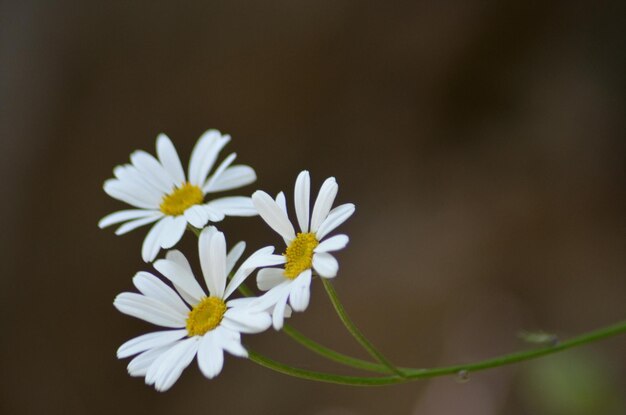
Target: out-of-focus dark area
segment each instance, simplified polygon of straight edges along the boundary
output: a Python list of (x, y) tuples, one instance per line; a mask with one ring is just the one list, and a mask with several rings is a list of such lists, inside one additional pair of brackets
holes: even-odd
[[(310, 169), (315, 193), (326, 176), (335, 176), (340, 184), (338, 203), (355, 202), (358, 212), (340, 229), (352, 237), (348, 248), (339, 254), (340, 273), (334, 283), (354, 321), (391, 360), (405, 366), (424, 367), (473, 361), (529, 347), (517, 335), (522, 330), (543, 330), (565, 338), (623, 319), (626, 311), (626, 177), (625, 173), (626, 9), (624, 1), (583, 2), (297, 1), (254, 2), (63, 2), (5, 1), (0, 4), (0, 105), (2, 250), (0, 414), (162, 414), (209, 413), (338, 415), (367, 414), (500, 414), (569, 415), (626, 413), (626, 340), (623, 336), (527, 363), (471, 374), (468, 383), (449, 377), (378, 389), (362, 389), (314, 383), (279, 375), (241, 359), (227, 357), (222, 375), (211, 381), (202, 377), (194, 361), (170, 392), (161, 394), (126, 373), (127, 360), (117, 361), (114, 351), (127, 339), (152, 330), (154, 326), (118, 313), (111, 304), (117, 293), (132, 290), (131, 276), (150, 267), (139, 258), (146, 227), (121, 237), (95, 226), (103, 215), (127, 207), (104, 194), (102, 184), (135, 148), (153, 152), (156, 135), (163, 131), (173, 139), (185, 164), (195, 140), (207, 128), (217, 128), (234, 136), (223, 155), (236, 150), (239, 162), (254, 166), (260, 179), (240, 192), (291, 190), (299, 170)], [(309, 309), (291, 319), (292, 324), (316, 340), (347, 353), (366, 357), (338, 322), (318, 280)], [(259, 352), (303, 368), (355, 373), (317, 358), (279, 333), (271, 331), (244, 339)], [(247, 239), (249, 250), (282, 242), (259, 218), (228, 219), (219, 225), (230, 243)], [(189, 234), (180, 246), (199, 271), (194, 238)]]

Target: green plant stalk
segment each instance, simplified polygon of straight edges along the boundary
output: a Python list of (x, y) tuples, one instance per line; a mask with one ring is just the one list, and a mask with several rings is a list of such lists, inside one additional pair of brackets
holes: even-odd
[(372, 377), (347, 376), (306, 370), (289, 366), (266, 357), (248, 349), (250, 360), (262, 366), (281, 373), (303, 379), (352, 386), (381, 386), (409, 382), (415, 380), (462, 373), (467, 374), (508, 365), (519, 362), (530, 360), (611, 337), (626, 333), (626, 320), (622, 322), (580, 335), (556, 345), (525, 351), (517, 352), (473, 363), (425, 369), (403, 369), (405, 377), (394, 376)]
[[(285, 324), (282, 331), (295, 341), (311, 351), (332, 361), (351, 367), (367, 371), (385, 374), (393, 373), (386, 366), (360, 359), (337, 352), (310, 339), (288, 324)], [(404, 368), (400, 368), (400, 370), (404, 370)]]
[(197, 237), (199, 237), (202, 231), (202, 229), (195, 228), (195, 227), (190, 224), (187, 224), (187, 229), (193, 233)]
[[(385, 365), (381, 365), (353, 357), (337, 352), (310, 339), (289, 325), (284, 323), (283, 332), (300, 344), (312, 351), (328, 359), (350, 367), (372, 372), (387, 374), (397, 372)], [(254, 296), (254, 292), (244, 283), (239, 285), (238, 290), (241, 294), (247, 297)], [(189, 225), (187, 229), (199, 237), (202, 230)]]
[(387, 368), (393, 373), (401, 377), (405, 377), (405, 373), (396, 367), (383, 355), (377, 350), (352, 322), (340, 301), (336, 292), (330, 281), (325, 278), (320, 278), (324, 286), (334, 308), (343, 324), (349, 332), (366, 351), (375, 359)]
[[(253, 351), (249, 351), (249, 358), (256, 363), (275, 371), (304, 379), (339, 384), (355, 386), (381, 386), (398, 383), (403, 383), (419, 379), (443, 376), (453, 374), (475, 372), (533, 359), (621, 334), (626, 333), (626, 320), (612, 325), (587, 333), (558, 344), (528, 351), (518, 352), (470, 364), (449, 366), (427, 369), (401, 368), (402, 376), (371, 377), (346, 376), (305, 370), (292, 367), (263, 356)], [(290, 326), (286, 324), (282, 330), (297, 342), (314, 352), (333, 361), (352, 367), (368, 371), (383, 373), (395, 372), (395, 367), (370, 362), (342, 354), (313, 341)], [(326, 279), (321, 279), (337, 312), (341, 312), (363, 338), (367, 341), (349, 319), (332, 286)], [(243, 296), (253, 296), (254, 292), (243, 283), (237, 288)], [(188, 225), (188, 229), (198, 237), (202, 231)]]
[[(284, 324), (282, 331), (298, 343), (317, 354), (328, 359), (350, 367), (372, 372), (387, 374), (392, 373), (386, 366), (356, 358), (337, 352), (314, 341), (303, 334), (288, 324)], [(244, 282), (238, 287), (238, 291), (243, 295), (249, 297), (255, 294)]]

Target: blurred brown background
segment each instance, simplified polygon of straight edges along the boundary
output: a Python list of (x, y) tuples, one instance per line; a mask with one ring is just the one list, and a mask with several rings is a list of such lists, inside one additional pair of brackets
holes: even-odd
[[(355, 202), (357, 214), (341, 229), (352, 237), (349, 247), (339, 255), (341, 267), (336, 287), (358, 326), (396, 363), (418, 367), (467, 362), (527, 347), (516, 335), (521, 330), (545, 330), (567, 337), (625, 318), (626, 305), (624, 127), (626, 10), (624, 2), (527, 2), (427, 1), (280, 1), (130, 2), (63, 2), (7, 1), (0, 3), (0, 123), (2, 188), (0, 247), (2, 251), (0, 413), (5, 414), (184, 414), (188, 413), (295, 414), (625, 414), (625, 336), (536, 361), (471, 375), (466, 384), (449, 377), (374, 390), (311, 383), (276, 374), (244, 360), (229, 358), (220, 377), (208, 382), (193, 363), (170, 392), (161, 395), (125, 373), (128, 360), (117, 361), (114, 350), (124, 341), (152, 329), (151, 325), (118, 313), (111, 304), (116, 293), (132, 289), (133, 273), (148, 269), (139, 254), (146, 227), (120, 238), (95, 226), (100, 217), (125, 206), (105, 195), (101, 185), (135, 148), (154, 152), (155, 135), (164, 131), (173, 139), (185, 164), (195, 139), (207, 128), (217, 128), (234, 136), (226, 150), (256, 169), (260, 180), (242, 192), (291, 190), (298, 171), (311, 170), (315, 190), (331, 174), (340, 182), (339, 202)], [(290, 321), (314, 339), (346, 352), (364, 356), (337, 321), (319, 283), (315, 285), (310, 308)], [(245, 340), (259, 351), (301, 367), (351, 373), (309, 354), (279, 333), (268, 332)], [(243, 238), (251, 249), (280, 241), (259, 219), (228, 219), (220, 224), (231, 244)], [(181, 248), (198, 263), (194, 238), (187, 234)]]

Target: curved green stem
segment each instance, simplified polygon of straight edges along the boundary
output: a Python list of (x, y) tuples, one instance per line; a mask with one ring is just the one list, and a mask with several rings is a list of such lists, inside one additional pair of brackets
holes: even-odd
[[(385, 366), (349, 356), (335, 351), (312, 340), (288, 324), (284, 324), (282, 331), (298, 343), (317, 354), (330, 360), (351, 367), (367, 371), (386, 374), (393, 373)], [(239, 292), (243, 295), (249, 297), (255, 294), (244, 282), (238, 288)]]
[(249, 357), (253, 362), (270, 369), (285, 374), (303, 379), (354, 386), (381, 386), (412, 381), (414, 380), (456, 374), (463, 372), (467, 373), (480, 371), (533, 359), (614, 336), (626, 333), (626, 320), (622, 322), (603, 328), (583, 334), (553, 346), (513, 353), (469, 364), (447, 366), (429, 369), (408, 369), (404, 370), (405, 377), (392, 376), (378, 377), (370, 377), (348, 376), (312, 371), (292, 367), (263, 356), (253, 351), (249, 351)]
[[(512, 364), (518, 362), (533, 359), (621, 334), (626, 333), (626, 321), (593, 331), (587, 333), (558, 344), (528, 351), (518, 352), (474, 363), (428, 369), (396, 368), (381, 354), (375, 349), (352, 322), (348, 316), (339, 300), (334, 288), (328, 280), (322, 278), (322, 281), (334, 307), (344, 325), (366, 350), (382, 364), (377, 364), (342, 354), (313, 341), (288, 325), (283, 326), (285, 333), (310, 350), (322, 356), (339, 363), (359, 369), (381, 373), (396, 373), (398, 376), (370, 377), (348, 376), (306, 370), (292, 367), (263, 356), (253, 351), (249, 351), (249, 358), (256, 363), (275, 371), (304, 379), (354, 386), (379, 386), (407, 382), (419, 379), (428, 378), (453, 374), (474, 372)], [(237, 289), (245, 296), (251, 296), (255, 293), (243, 283)], [(202, 230), (189, 226), (188, 229), (198, 236)]]
[(202, 229), (195, 228), (195, 227), (190, 224), (187, 224), (187, 229), (193, 233), (197, 237), (199, 237), (202, 231)]
[[(372, 372), (383, 373), (383, 374), (396, 373), (396, 371), (386, 366), (356, 358), (337, 352), (310, 339), (286, 323), (283, 327), (283, 332), (300, 344), (312, 351), (328, 359), (350, 367)], [(238, 290), (241, 294), (247, 297), (254, 296), (254, 292), (244, 283), (239, 285)], [(187, 228), (198, 237), (202, 231), (188, 224)]]
[(367, 371), (385, 374), (393, 373), (386, 366), (360, 359), (340, 353), (316, 342), (307, 337), (288, 324), (285, 324), (282, 331), (298, 343), (317, 354), (330, 360), (351, 367)]
[(401, 377), (405, 377), (405, 374), (391, 363), (384, 355), (377, 350), (352, 322), (342, 305), (334, 288), (329, 280), (325, 278), (320, 278), (322, 281), (328, 295), (340, 319), (346, 328), (357, 341), (369, 354), (393, 373)]
[(244, 283), (241, 283), (237, 289), (240, 293), (246, 297), (249, 297), (254, 296), (254, 292)]

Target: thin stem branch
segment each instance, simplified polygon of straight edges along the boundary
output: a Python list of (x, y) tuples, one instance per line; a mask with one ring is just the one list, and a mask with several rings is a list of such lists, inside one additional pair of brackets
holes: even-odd
[(200, 229), (196, 228), (190, 224), (187, 224), (187, 229), (191, 231), (197, 237), (199, 237), (202, 231), (202, 229)]
[(396, 367), (381, 353), (377, 350), (352, 322), (340, 301), (336, 292), (330, 281), (325, 278), (319, 278), (321, 279), (333, 306), (343, 324), (350, 333), (357, 341), (369, 354), (393, 373), (401, 377), (405, 377), (405, 374)]
[(253, 362), (277, 372), (304, 379), (330, 383), (354, 386), (381, 386), (400, 383), (404, 383), (420, 379), (437, 377), (454, 374), (476, 372), (528, 360), (534, 359), (568, 349), (626, 333), (626, 320), (622, 322), (583, 334), (553, 346), (549, 346), (541, 348), (513, 353), (473, 363), (425, 369), (404, 369), (404, 378), (396, 376), (372, 377), (347, 376), (306, 370), (286, 365), (249, 350), (249, 357)]
[(293, 339), (295, 341), (315, 353), (332, 361), (351, 367), (367, 371), (385, 374), (393, 373), (386, 366), (360, 359), (340, 353), (334, 350), (320, 344), (307, 337), (288, 324), (283, 325), (283, 332)]
[[(335, 351), (312, 340), (288, 324), (284, 324), (282, 331), (298, 343), (317, 354), (322, 356), (328, 359), (342, 364), (348, 366), (367, 371), (386, 374), (393, 373), (385, 366), (349, 356)], [(246, 297), (254, 296), (254, 292), (243, 282), (238, 288), (239, 292)]]
[[(314, 352), (329, 359), (355, 368), (374, 372), (385, 373), (393, 372), (399, 376), (371, 377), (348, 376), (312, 371), (292, 367), (249, 350), (249, 356), (251, 360), (260, 365), (275, 371), (300, 378), (317, 381), (354, 386), (381, 386), (453, 374), (475, 372), (533, 359), (614, 336), (626, 333), (626, 321), (586, 333), (558, 344), (537, 349), (513, 353), (469, 364), (439, 367), (428, 369), (402, 368), (398, 369), (385, 359), (369, 342), (352, 323), (339, 300), (334, 288), (327, 279), (321, 279), (337, 313), (346, 327), (365, 349), (382, 363), (377, 364), (342, 354), (313, 341), (288, 325), (284, 325), (284, 331), (297, 342)], [(237, 289), (245, 296), (253, 296), (254, 292), (243, 283)], [(198, 236), (202, 230), (189, 226), (188, 229)]]
[[(310, 339), (286, 323), (283, 327), (283, 332), (300, 344), (312, 351), (328, 359), (342, 364), (351, 367), (367, 371), (386, 374), (391, 373), (397, 373), (395, 368), (391, 368), (386, 365), (382, 365), (356, 358), (337, 352)], [(247, 297), (254, 296), (254, 292), (244, 283), (239, 285), (238, 290), (242, 295)], [(188, 224), (187, 229), (199, 237), (201, 230), (194, 227)]]

